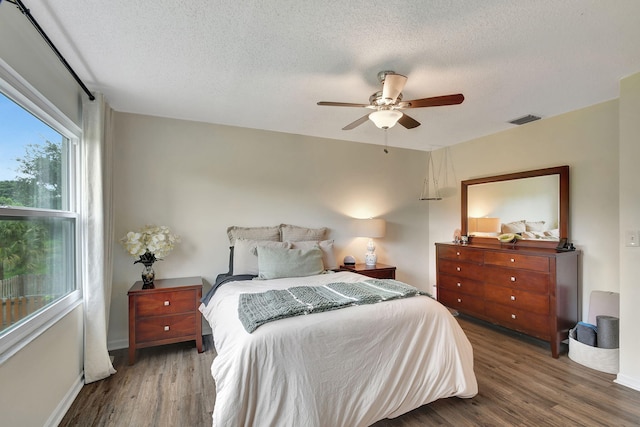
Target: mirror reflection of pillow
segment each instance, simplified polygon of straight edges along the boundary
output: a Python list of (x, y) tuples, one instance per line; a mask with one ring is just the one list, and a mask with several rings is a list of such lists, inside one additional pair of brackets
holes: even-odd
[(526, 230), (525, 220), (520, 220), (522, 221), (517, 221), (504, 224), (502, 224), (501, 229), (501, 233), (504, 234), (511, 234), (509, 233), (518, 234), (523, 233), (528, 230)]
[(559, 229), (555, 228), (557, 229), (548, 230), (544, 232), (545, 236), (559, 238)]
[(545, 221), (538, 221), (532, 222), (526, 221), (525, 223), (526, 231), (535, 232), (541, 232), (545, 230)]

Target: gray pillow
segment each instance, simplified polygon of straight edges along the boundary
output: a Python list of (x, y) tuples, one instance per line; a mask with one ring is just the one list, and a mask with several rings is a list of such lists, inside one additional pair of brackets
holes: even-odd
[(227, 232), (231, 246), (235, 246), (235, 241), (240, 238), (244, 239), (266, 241), (280, 241), (280, 229), (278, 226), (266, 227), (244, 227), (232, 226), (227, 228)]
[(235, 241), (233, 263), (233, 274), (238, 275), (248, 274), (253, 275), (257, 275), (259, 270), (258, 260), (257, 256), (256, 247), (266, 246), (273, 247), (277, 247), (285, 249), (290, 248), (290, 243), (286, 242), (264, 241), (239, 238)]
[(323, 273), (324, 269), (322, 258), (322, 251), (318, 246), (304, 249), (291, 249), (263, 246), (257, 246), (259, 274), (258, 272), (258, 278), (263, 279), (272, 279), (290, 277), (304, 277)]
[(316, 228), (309, 228), (286, 224), (280, 224), (281, 240), (290, 242), (301, 241), (320, 241), (325, 240), (328, 229), (326, 227)]

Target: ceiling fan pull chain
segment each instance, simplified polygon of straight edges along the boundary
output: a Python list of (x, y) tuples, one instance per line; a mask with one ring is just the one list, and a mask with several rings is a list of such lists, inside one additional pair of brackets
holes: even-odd
[(385, 142), (385, 144), (384, 153), (387, 154), (389, 153), (388, 148), (388, 129), (384, 129), (384, 133), (385, 137), (384, 136)]

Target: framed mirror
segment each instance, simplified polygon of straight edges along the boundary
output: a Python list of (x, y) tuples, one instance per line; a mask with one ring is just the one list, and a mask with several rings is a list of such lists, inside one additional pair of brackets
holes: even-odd
[(468, 236), (472, 243), (500, 244), (496, 236), (506, 233), (518, 233), (522, 238), (518, 244), (524, 246), (556, 247), (560, 239), (568, 238), (569, 216), (569, 165), (466, 180), (461, 182), (461, 234)]

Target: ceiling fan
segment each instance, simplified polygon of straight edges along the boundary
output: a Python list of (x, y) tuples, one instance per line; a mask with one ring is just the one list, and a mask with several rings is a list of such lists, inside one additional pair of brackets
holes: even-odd
[(461, 94), (456, 94), (425, 98), (408, 101), (402, 101), (402, 92), (407, 80), (406, 76), (398, 74), (393, 71), (380, 71), (377, 76), (382, 86), (382, 90), (370, 95), (369, 104), (364, 104), (320, 101), (316, 105), (325, 106), (354, 107), (361, 107), (376, 110), (341, 128), (345, 130), (351, 130), (370, 119), (378, 128), (388, 129), (399, 123), (406, 128), (410, 129), (420, 126), (419, 122), (399, 110), (414, 108), (454, 105), (462, 103), (465, 97)]

